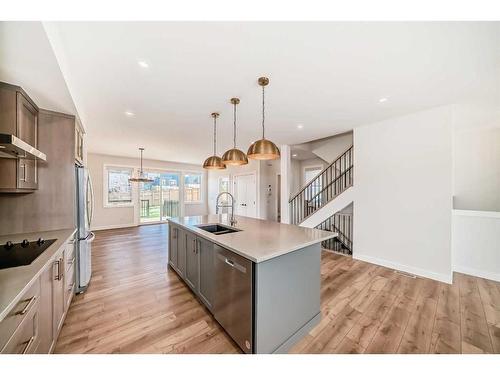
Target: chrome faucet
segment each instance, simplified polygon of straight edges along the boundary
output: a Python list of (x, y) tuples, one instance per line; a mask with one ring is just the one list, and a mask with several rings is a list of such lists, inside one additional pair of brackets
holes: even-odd
[[(234, 213), (235, 201), (234, 197), (231, 193), (227, 192), (223, 192), (219, 193), (216, 199), (216, 214), (220, 213), (219, 212), (219, 208), (226, 208), (231, 207), (230, 225), (232, 226), (236, 224), (237, 222), (235, 218), (234, 217)], [(228, 195), (231, 199), (231, 204), (220, 204), (219, 199), (224, 195)]]

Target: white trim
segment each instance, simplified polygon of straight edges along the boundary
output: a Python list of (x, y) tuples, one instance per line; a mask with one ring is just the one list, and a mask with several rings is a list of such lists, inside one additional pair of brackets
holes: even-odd
[(251, 171), (236, 173), (232, 174), (232, 179), (230, 183), (232, 183), (232, 187), (233, 195), (237, 203), (236, 191), (234, 186), (236, 182), (236, 177), (239, 177), (249, 175), (253, 175), (255, 179), (256, 200), (255, 205), (256, 203), (256, 217), (254, 218), (260, 218), (260, 180), (259, 175), (260, 177), (260, 164), (259, 162), (259, 167), (258, 174), (256, 170)]
[(108, 225), (93, 227), (90, 229), (93, 231), (104, 230), (115, 229), (124, 228), (135, 227), (139, 225), (132, 223), (128, 223), (130, 224), (120, 224)]
[(500, 282), (500, 274), (471, 268), (467, 267), (459, 266), (455, 265), (453, 268), (453, 271), (456, 272), (482, 278), (492, 280), (498, 282)]
[(453, 209), (453, 215), (462, 216), (484, 217), (487, 218), (500, 218), (500, 212), (492, 211), (483, 211), (465, 210), (461, 210)]
[(378, 265), (397, 270), (413, 274), (419, 276), (432, 279), (443, 282), (448, 284), (452, 284), (453, 279), (452, 272), (448, 275), (434, 272), (415, 267), (405, 265), (393, 262), (383, 259), (381, 259), (361, 254), (357, 254), (354, 250), (353, 255), (353, 259), (355, 259)]
[[(204, 204), (204, 198), (205, 200), (203, 189), (203, 185), (205, 182), (204, 175), (203, 171), (194, 172), (184, 171), (181, 173), (182, 183), (182, 202), (186, 205), (195, 205)], [(193, 175), (196, 174), (200, 175), (200, 195), (201, 199), (197, 201), (186, 201), (185, 198), (185, 176), (188, 175)], [(208, 184), (208, 180), (206, 183)]]

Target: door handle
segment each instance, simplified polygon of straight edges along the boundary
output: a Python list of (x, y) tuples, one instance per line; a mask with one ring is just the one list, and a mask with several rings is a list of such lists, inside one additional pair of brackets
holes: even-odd
[(56, 276), (55, 276), (54, 280), (60, 280), (60, 269), (59, 260), (56, 260), (54, 264), (56, 266), (57, 272)]
[(21, 180), (19, 181), (27, 182), (26, 174), (27, 176), (26, 169), (26, 164), (22, 163), (24, 164), (20, 164), (19, 168), (21, 169), (22, 167), (23, 173), (23, 177), (19, 179)]
[(225, 258), (225, 263), (231, 266), (232, 267), (234, 267), (234, 262), (231, 260), (227, 258)]

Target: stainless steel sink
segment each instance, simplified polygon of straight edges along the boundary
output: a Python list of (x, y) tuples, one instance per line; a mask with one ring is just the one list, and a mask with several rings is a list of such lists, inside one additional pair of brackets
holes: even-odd
[(199, 225), (195, 226), (200, 229), (216, 235), (218, 235), (237, 232), (242, 230), (233, 227), (225, 226), (218, 224), (202, 224), (204, 225)]

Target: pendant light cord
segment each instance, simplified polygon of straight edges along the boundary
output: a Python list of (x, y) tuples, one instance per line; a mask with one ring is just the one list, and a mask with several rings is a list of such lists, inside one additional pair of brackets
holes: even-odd
[(265, 139), (265, 128), (264, 124), (265, 120), (265, 86), (262, 86), (262, 138)]
[(234, 103), (234, 113), (233, 136), (233, 148), (236, 148), (236, 103)]
[(214, 157), (216, 154), (216, 116), (214, 116)]
[(140, 166), (140, 173), (142, 176), (143, 166), (143, 151), (141, 148), (140, 152), (141, 150)]

